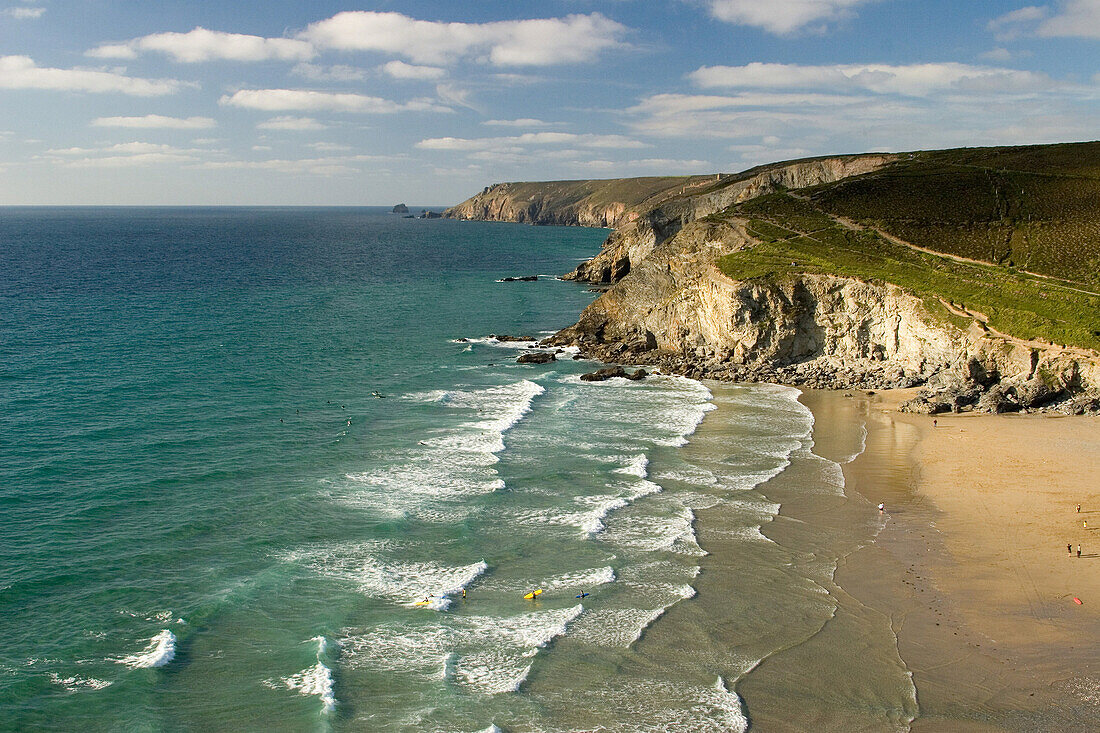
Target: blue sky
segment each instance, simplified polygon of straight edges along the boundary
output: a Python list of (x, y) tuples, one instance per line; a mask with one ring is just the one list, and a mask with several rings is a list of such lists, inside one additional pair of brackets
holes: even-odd
[(757, 164), (807, 155), (1097, 139), (1100, 126), (1100, 0), (1053, 0), (1045, 4), (919, 0), (551, 0), (540, 2), (288, 2), (64, 0), (0, 0), (0, 204), (454, 204), (493, 182), (739, 171)]

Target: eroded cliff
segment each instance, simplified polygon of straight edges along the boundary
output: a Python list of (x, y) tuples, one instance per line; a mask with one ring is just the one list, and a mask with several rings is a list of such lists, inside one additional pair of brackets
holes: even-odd
[(566, 279), (605, 284), (616, 282), (629, 272), (633, 263), (639, 262), (649, 254), (657, 244), (676, 234), (684, 225), (723, 210), (734, 204), (780, 190), (795, 190), (832, 182), (878, 169), (893, 160), (895, 155), (872, 155), (835, 157), (770, 166), (758, 171), (716, 181), (702, 190), (687, 190), (643, 211), (633, 211), (631, 217), (624, 219), (608, 239), (597, 256), (579, 265)]
[(742, 220), (729, 222), (699, 221), (688, 224), (676, 235), (658, 244), (626, 276), (583, 311), (577, 324), (556, 334), (548, 343), (578, 345), (584, 354), (604, 361), (656, 365), (669, 372), (730, 381), (766, 381), (826, 388), (900, 388), (927, 385), (928, 391), (908, 405), (910, 410), (928, 412), (968, 409), (999, 411), (1042, 408), (1055, 403), (1068, 411), (1092, 411), (1098, 407), (1094, 388), (1100, 383), (1100, 361), (1086, 351), (1021, 340), (993, 331), (976, 319), (963, 328), (949, 304), (929, 301), (893, 285), (830, 275), (793, 274), (773, 280), (737, 281), (725, 276), (715, 264), (720, 257), (758, 244)]
[[(816, 204), (834, 190), (854, 190), (873, 203), (876, 181), (908, 181), (909, 169), (930, 154), (841, 156), (771, 165), (733, 176), (495, 185), (448, 212), (451, 217), (615, 227), (599, 253), (564, 277), (608, 286), (606, 291), (582, 313), (577, 324), (546, 340), (549, 345), (577, 344), (584, 355), (611, 362), (659, 365), (666, 372), (737, 381), (769, 381), (829, 388), (926, 387), (907, 407), (913, 411), (1059, 409), (1067, 412), (1100, 411), (1100, 356), (1094, 349), (1100, 293), (1066, 281), (1027, 280), (1032, 275), (956, 256), (946, 240), (945, 257), (880, 231), (875, 220), (855, 221)], [(1031, 332), (1030, 341), (993, 328), (985, 315), (953, 302), (959, 292), (997, 307), (997, 320)], [(1036, 337), (1046, 329), (1086, 348), (1067, 348)], [(1059, 310), (1046, 305), (1073, 299), (1072, 308)], [(925, 195), (933, 208), (947, 204)], [(993, 230), (1005, 223), (975, 223)], [(961, 262), (973, 272), (951, 270)], [(959, 164), (966, 174), (975, 166)]]

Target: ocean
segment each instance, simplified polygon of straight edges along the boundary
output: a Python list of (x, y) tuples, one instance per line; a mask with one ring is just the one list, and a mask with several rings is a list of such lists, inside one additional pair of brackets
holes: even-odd
[[(878, 531), (872, 520), (819, 528), (785, 547), (762, 532), (781, 512), (766, 486), (802, 465), (797, 491), (826, 503), (849, 503), (836, 460), (812, 455), (813, 416), (790, 387), (710, 385), (671, 375), (585, 384), (579, 376), (599, 366), (564, 351), (549, 365), (516, 364), (531, 342), (498, 340), (491, 335), (542, 336), (572, 323), (595, 293), (555, 277), (596, 252), (607, 231), (402, 218), (377, 208), (0, 208), (0, 649), (0, 728), (70, 731), (299, 730), (400, 731), (747, 730), (753, 702), (737, 691), (771, 655), (804, 643), (836, 616), (835, 560)], [(869, 693), (850, 703), (891, 729), (904, 729), (916, 706), (906, 669), (892, 662), (888, 637), (867, 658)], [(533, 275), (536, 282), (497, 282), (506, 276)]]

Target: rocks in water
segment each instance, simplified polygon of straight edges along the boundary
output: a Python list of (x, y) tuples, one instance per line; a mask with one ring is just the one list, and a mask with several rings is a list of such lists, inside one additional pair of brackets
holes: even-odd
[(517, 359), (517, 363), (524, 364), (543, 364), (556, 361), (556, 357), (553, 352), (539, 351), (534, 351), (522, 354)]
[(497, 281), (499, 282), (529, 282), (539, 280), (538, 275), (529, 275), (531, 276), (505, 277)]
[(626, 371), (620, 366), (602, 368), (594, 372), (583, 374), (579, 379), (590, 382), (595, 381), (603, 381), (617, 377), (626, 377)]
[(431, 211), (427, 210), (422, 210), (419, 219), (435, 219), (442, 218), (442, 214), (438, 212)]
[(509, 342), (525, 342), (529, 341), (533, 342), (537, 340), (530, 336), (514, 336), (506, 334), (490, 334), (490, 338), (493, 338), (502, 343)]
[(404, 214), (409, 214), (409, 209), (405, 203), (401, 203), (394, 206), (391, 213)]
[(647, 377), (650, 374), (644, 369), (639, 369), (632, 373), (627, 372), (622, 366), (612, 366), (599, 369), (594, 372), (581, 375), (580, 380), (589, 382), (596, 381), (605, 381), (609, 379), (619, 377), (635, 381), (639, 381)]

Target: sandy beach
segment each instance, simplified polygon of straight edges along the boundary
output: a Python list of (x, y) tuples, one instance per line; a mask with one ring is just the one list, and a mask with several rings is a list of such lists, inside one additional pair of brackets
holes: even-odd
[[(837, 567), (836, 582), (863, 603), (888, 615), (897, 634), (899, 654), (913, 674), (919, 708), (913, 731), (1055, 731), (1100, 729), (1100, 649), (1094, 643), (1100, 627), (1100, 462), (1100, 419), (1029, 415), (940, 415), (935, 418), (894, 412), (904, 393), (804, 395), (818, 419), (815, 435), (820, 451), (829, 451), (825, 435), (848, 408), (864, 415), (867, 427), (866, 450), (844, 468), (847, 487), (871, 503), (886, 502), (886, 525), (874, 542), (851, 554)], [(852, 408), (834, 404), (845, 399)]]

